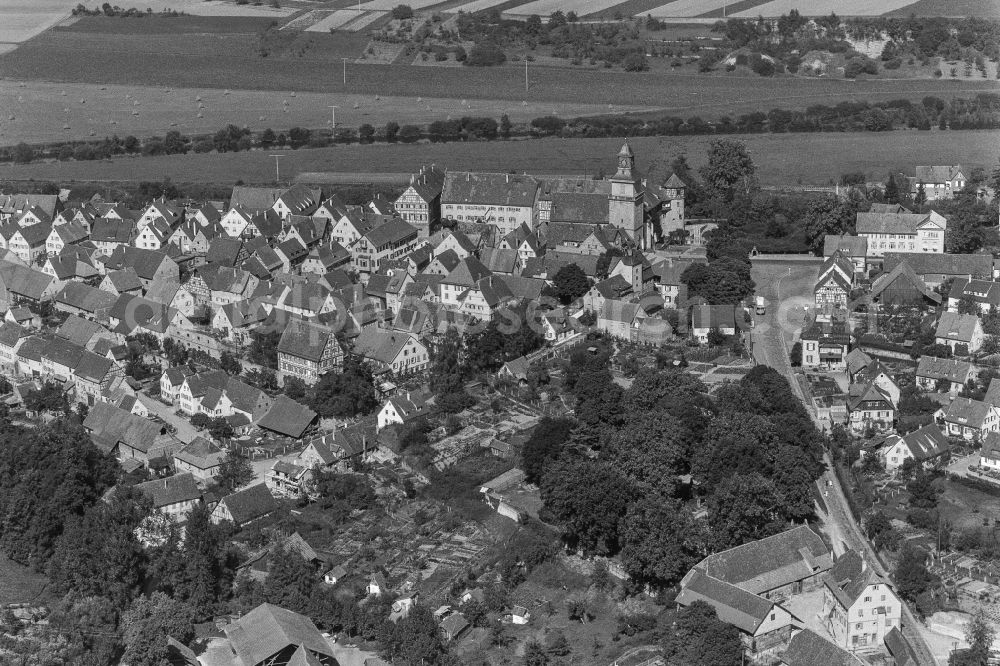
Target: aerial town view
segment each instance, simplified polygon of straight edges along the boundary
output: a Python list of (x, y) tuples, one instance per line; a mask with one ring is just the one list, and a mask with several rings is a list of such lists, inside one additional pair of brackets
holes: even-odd
[(1000, 666), (1000, 0), (145, 0), (135, 5), (66, 0), (0, 0), (0, 666)]

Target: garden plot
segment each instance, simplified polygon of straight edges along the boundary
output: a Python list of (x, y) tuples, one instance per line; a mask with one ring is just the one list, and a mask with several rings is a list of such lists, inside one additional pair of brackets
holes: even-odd
[(325, 33), (331, 30), (340, 29), (363, 14), (356, 9), (343, 9), (334, 11), (329, 15), (307, 28), (306, 32), (320, 32)]
[[(647, 14), (657, 18), (677, 18), (696, 17), (722, 8), (727, 5), (734, 4), (733, 0), (676, 0), (651, 10)], [(787, 12), (788, 0), (775, 0), (782, 2)]]
[[(880, 0), (876, 2), (869, 0), (832, 0), (810, 8), (799, 6), (799, 11), (806, 16), (828, 15), (831, 11), (840, 16), (877, 16), (897, 10), (908, 5), (913, 4), (912, 0)], [(773, 17), (789, 13), (789, 0), (773, 0), (764, 4), (732, 14), (733, 17), (748, 18), (754, 18), (758, 16)]]
[(348, 24), (344, 25), (342, 29), (353, 32), (359, 32), (377, 20), (382, 18), (389, 12), (383, 11), (372, 11), (370, 12), (366, 12)]
[(536, 0), (526, 4), (518, 6), (503, 12), (504, 15), (521, 16), (528, 16), (532, 15), (547, 16), (558, 10), (565, 11), (574, 11), (579, 16), (583, 16), (601, 11), (622, 3), (621, 0), (579, 0), (568, 5), (564, 0)]

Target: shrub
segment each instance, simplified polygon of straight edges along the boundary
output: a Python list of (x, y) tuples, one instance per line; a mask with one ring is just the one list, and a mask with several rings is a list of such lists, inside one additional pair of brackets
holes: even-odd
[(900, 68), (902, 64), (901, 58), (897, 57), (883, 63), (884, 69), (891, 70), (895, 70)]
[(412, 8), (409, 5), (401, 4), (393, 8), (391, 11), (392, 18), (399, 20), (403, 20), (413, 18), (414, 12)]
[(752, 65), (752, 70), (759, 75), (767, 77), (772, 76), (775, 72), (775, 64), (766, 58), (760, 58), (759, 60), (755, 60)]
[(494, 66), (503, 64), (506, 60), (506, 56), (501, 48), (496, 43), (490, 42), (481, 42), (475, 44), (463, 64), (470, 66)]
[(421, 129), (415, 125), (408, 124), (402, 126), (399, 130), (398, 136), (399, 140), (405, 143), (412, 143), (418, 141), (422, 135)]
[(640, 52), (632, 52), (627, 55), (623, 61), (623, 68), (629, 72), (640, 72), (649, 70), (649, 64), (644, 53)]

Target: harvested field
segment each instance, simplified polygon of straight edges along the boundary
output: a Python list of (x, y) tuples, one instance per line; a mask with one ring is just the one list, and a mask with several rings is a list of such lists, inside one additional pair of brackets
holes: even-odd
[[(320, 93), (262, 92), (234, 90), (227, 94), (220, 90), (74, 85), (35, 83), (22, 85), (0, 80), (0, 145), (16, 144), (21, 141), (39, 143), (113, 135), (160, 136), (174, 128), (186, 134), (209, 134), (231, 123), (258, 131), (270, 127), (277, 131), (299, 126), (315, 128), (327, 126), (331, 115), (328, 105), (336, 101), (338, 124), (357, 127), (364, 122), (380, 126), (389, 121), (424, 123), (460, 115), (483, 115), (496, 117), (505, 112), (516, 122), (554, 113), (564, 116), (596, 115), (607, 112), (607, 105), (536, 102), (520, 104), (502, 100), (421, 98), (356, 95), (338, 95), (335, 99)], [(348, 77), (357, 76), (358, 65), (347, 64)], [(342, 65), (339, 61), (332, 68), (333, 75), (339, 77)], [(636, 113), (652, 107), (628, 107)]]
[[(911, 170), (914, 164), (947, 163), (962, 154), (963, 165), (992, 167), (1000, 157), (998, 132), (972, 131), (937, 132), (900, 131), (881, 133), (778, 134), (735, 136), (746, 143), (757, 165), (759, 180), (765, 186), (829, 185), (846, 172), (863, 172), (870, 180), (884, 180), (887, 173)], [(551, 139), (524, 141), (432, 144), (353, 145), (285, 152), (281, 162), (282, 177), (292, 179), (299, 173), (356, 170), (398, 174), (412, 173), (424, 164), (436, 163), (449, 169), (540, 173), (592, 174), (612, 169), (622, 139)], [(0, 179), (31, 179), (64, 182), (76, 181), (160, 180), (168, 176), (175, 182), (234, 183), (238, 178), (250, 183), (272, 182), (274, 175), (274, 162), (265, 150), (239, 153), (167, 156), (147, 158), (123, 158), (94, 162), (59, 162), (0, 166)], [(706, 150), (713, 136), (640, 138), (631, 139), (639, 169), (656, 183), (676, 155), (684, 152), (695, 169), (704, 163)], [(355, 182), (370, 182), (364, 173), (358, 173)]]
[(647, 13), (655, 17), (669, 17), (673, 18), (694, 17), (721, 8), (728, 3), (728, 0), (674, 0), (651, 10)]
[(309, 32), (328, 32), (332, 29), (338, 29), (358, 17), (362, 13), (355, 9), (341, 9), (333, 12), (324, 18), (305, 29)]
[(503, 15), (518, 16), (528, 16), (532, 15), (547, 16), (558, 10), (575, 12), (580, 16), (595, 13), (620, 3), (620, 0), (576, 0), (568, 5), (564, 0), (533, 0), (535, 1), (506, 10)]
[[(804, 15), (828, 15), (831, 11), (840, 16), (876, 16), (899, 9), (911, 4), (911, 0), (879, 0), (875, 3), (871, 0), (831, 0), (809, 9), (799, 8)], [(771, 1), (737, 13), (728, 15), (745, 18), (754, 18), (758, 16), (773, 17), (788, 13), (790, 4), (788, 0), (771, 0)]]
[(920, 16), (971, 17), (972, 16), (987, 19), (1000, 20), (1000, 4), (994, 0), (918, 0), (918, 2), (911, 4), (887, 14), (891, 16), (900, 16), (905, 17), (913, 14)]

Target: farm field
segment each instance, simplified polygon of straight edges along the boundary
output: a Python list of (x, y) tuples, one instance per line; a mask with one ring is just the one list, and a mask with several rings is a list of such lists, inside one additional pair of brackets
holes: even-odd
[(0, 15), (3, 19), (0, 23), (0, 44), (14, 44), (22, 42), (42, 32), (57, 23), (70, 14), (70, 8), (76, 5), (69, 0), (0, 0)]
[(932, 16), (963, 17), (972, 16), (995, 20), (1000, 19), (1000, 4), (994, 0), (919, 0), (914, 3), (898, 10), (888, 13), (889, 16), (897, 16), (906, 17), (912, 13), (918, 16)]
[(651, 10), (647, 13), (655, 17), (663, 17), (678, 18), (699, 16), (705, 13), (721, 8), (725, 5), (729, 4), (728, 0), (672, 0), (672, 1)]
[[(494, 68), (452, 67), (422, 67), (418, 70), (404, 65), (366, 64), (363, 69), (348, 67), (347, 85), (334, 73), (341, 57), (360, 58), (368, 38), (358, 33), (299, 33), (285, 51), (261, 58), (259, 37), (254, 33), (215, 34), (212, 39), (179, 39), (173, 34), (117, 34), (105, 40), (91, 32), (57, 29), (36, 37), (13, 51), (0, 56), (0, 77), (13, 80), (192, 88), (213, 88), (383, 95), (388, 92), (401, 97), (454, 97), (457, 90), (466, 99), (503, 99), (515, 102), (562, 102), (670, 107), (679, 111), (717, 114), (842, 101), (849, 98), (879, 100), (932, 94), (950, 96), (997, 89), (995, 80), (906, 80), (852, 81), (779, 77), (772, 78), (684, 74), (662, 70), (643, 73), (537, 66), (530, 71), (531, 89), (525, 93), (520, 63)], [(131, 19), (115, 19), (120, 24)]]
[[(232, 91), (228, 94), (216, 89), (172, 89), (147, 87), (103, 86), (33, 83), (18, 84), (0, 80), (0, 145), (12, 145), (22, 141), (36, 143), (130, 134), (140, 137), (162, 135), (173, 128), (188, 134), (212, 133), (231, 123), (258, 131), (270, 127), (278, 131), (297, 126), (316, 128), (328, 126), (331, 116), (330, 104), (337, 104), (337, 124), (356, 127), (364, 123), (380, 126), (389, 121), (423, 123), (464, 115), (497, 116), (505, 112), (516, 122), (552, 114), (571, 117), (608, 113), (607, 105), (573, 103), (531, 102), (524, 104), (501, 100), (432, 98), (391, 97), (366, 95), (331, 95), (315, 93)], [(614, 107), (615, 111), (642, 112), (654, 107)]]
[[(760, 182), (766, 186), (827, 185), (849, 172), (863, 172), (871, 179), (883, 180), (888, 172), (909, 172), (914, 164), (945, 164), (954, 162), (991, 168), (1000, 157), (1000, 132), (972, 131), (938, 132), (899, 131), (879, 133), (777, 134), (735, 136), (747, 144), (757, 165)], [(591, 174), (614, 169), (614, 156), (622, 143), (620, 139), (543, 139), (527, 141), (393, 145), (349, 145), (320, 149), (286, 150), (280, 164), (283, 181), (308, 172), (359, 172), (353, 182), (371, 182), (364, 172), (399, 174), (402, 179), (424, 164), (434, 163), (450, 169), (542, 173)], [(265, 150), (237, 153), (125, 158), (94, 162), (58, 162), (0, 166), (0, 179), (74, 181), (161, 180), (167, 176), (175, 182), (231, 183), (239, 179), (249, 183), (273, 182), (274, 161)], [(694, 167), (702, 165), (711, 136), (688, 137), (637, 137), (631, 140), (639, 168), (653, 182), (663, 178), (671, 159), (683, 152)], [(341, 175), (340, 183), (350, 179)]]
[(608, 8), (620, 3), (620, 0), (577, 0), (570, 4), (563, 0), (536, 0), (517, 6), (504, 12), (504, 15), (508, 15), (522, 17), (534, 14), (541, 16), (547, 16), (558, 10), (566, 11), (571, 9), (581, 16), (591, 14)]
[(341, 9), (333, 12), (305, 29), (308, 32), (327, 32), (332, 29), (338, 29), (358, 17), (362, 12), (356, 9)]
[(831, 10), (840, 16), (877, 16), (904, 8), (912, 4), (912, 0), (833, 0), (829, 2), (790, 3), (789, 0), (772, 0), (730, 15), (743, 18), (755, 18), (759, 15), (769, 17), (787, 14), (791, 5), (797, 5), (801, 13), (805, 15), (828, 14)]

